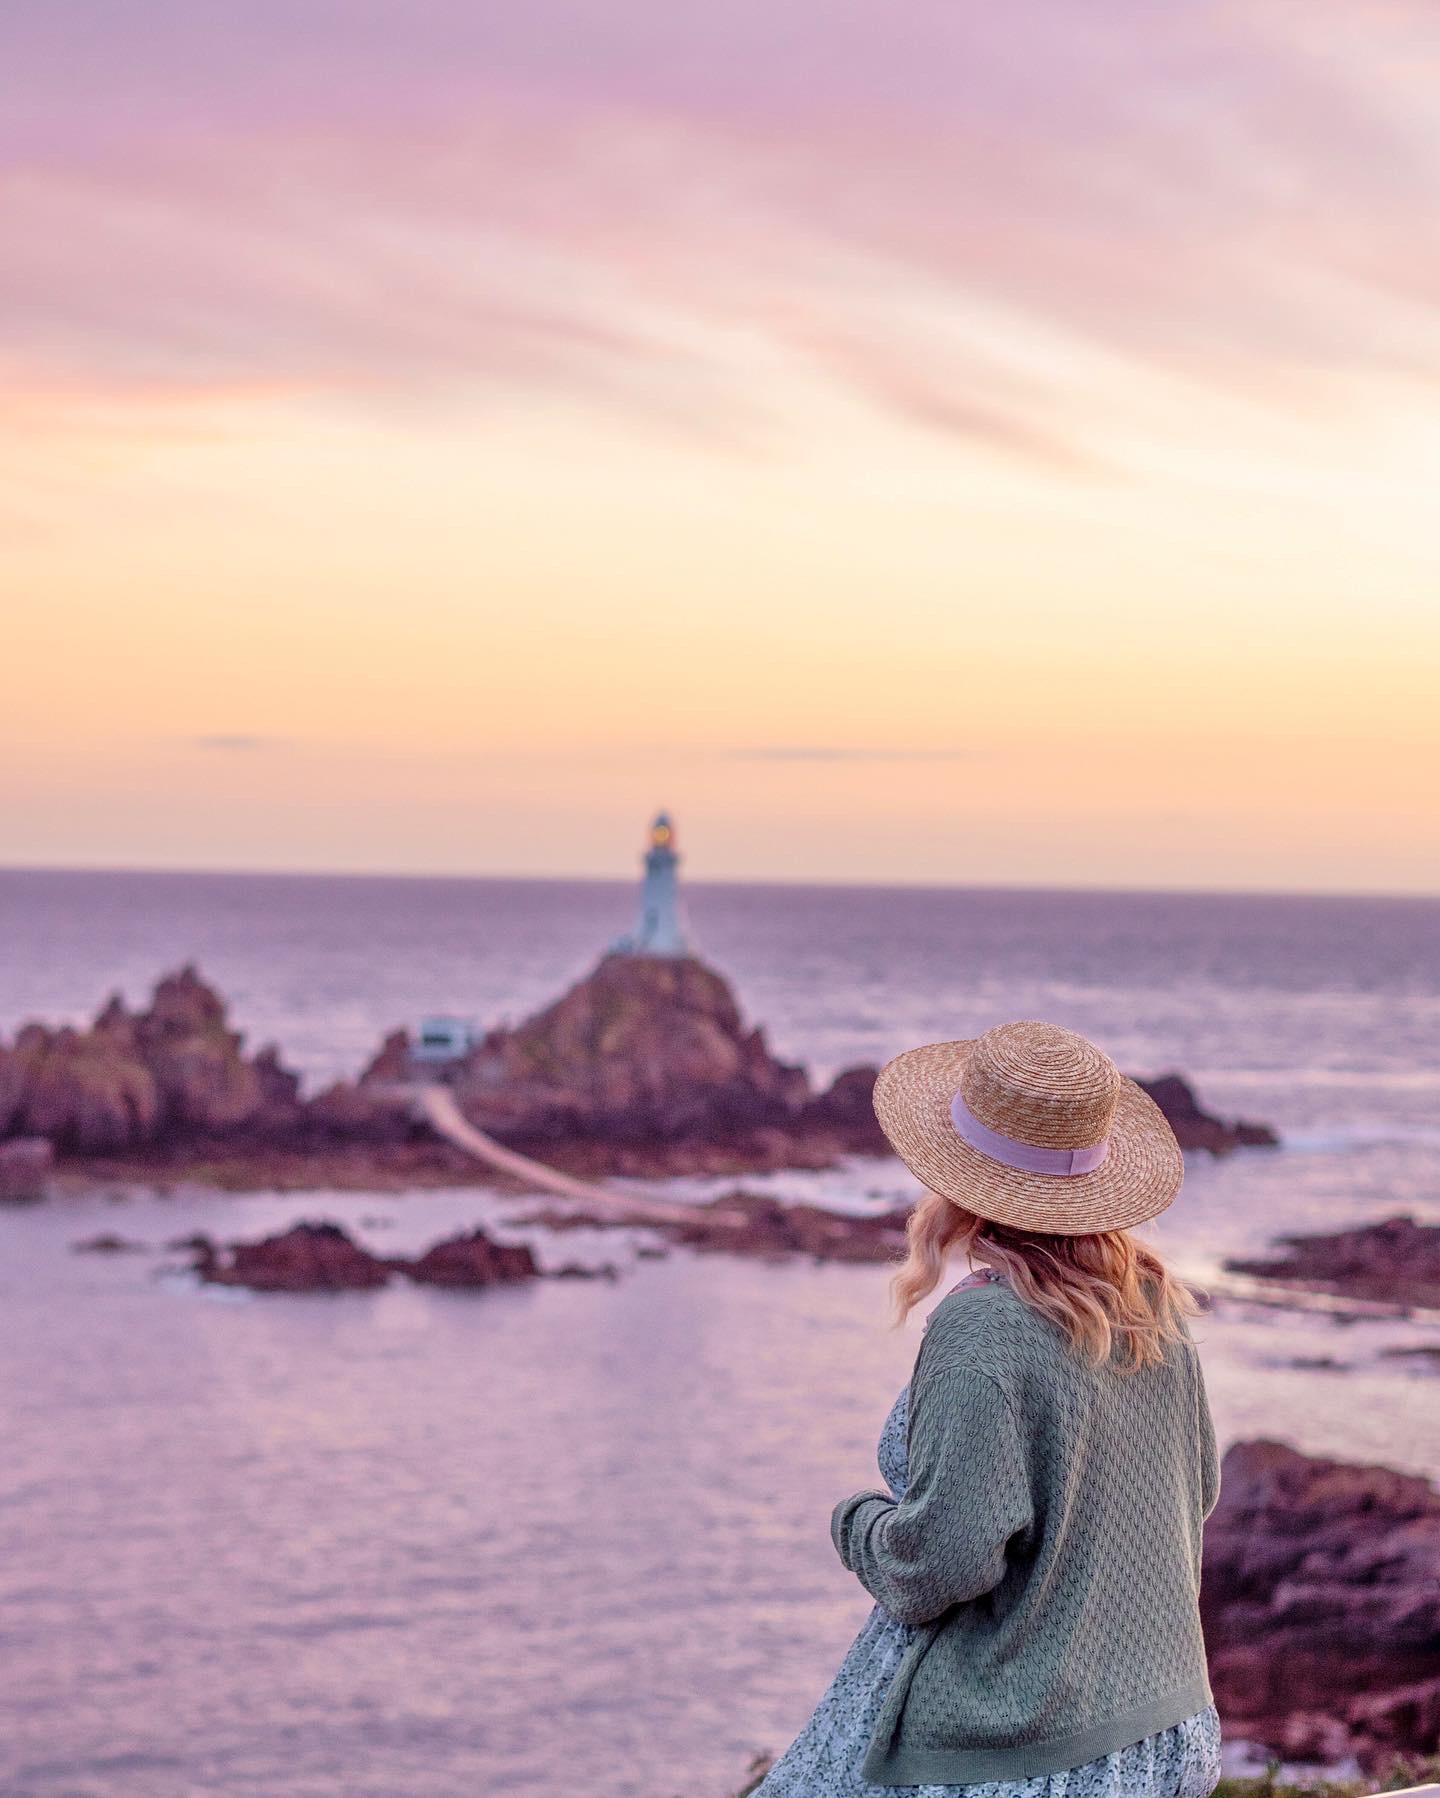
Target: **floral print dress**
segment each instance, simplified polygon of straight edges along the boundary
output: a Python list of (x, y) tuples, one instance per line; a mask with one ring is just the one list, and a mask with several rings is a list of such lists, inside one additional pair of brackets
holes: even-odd
[[(1207, 1798), (1220, 1779), (1220, 1724), (1213, 1706), (1123, 1749), (1064, 1772), (1017, 1781), (996, 1781), (966, 1785), (883, 1786), (864, 1780), (859, 1772), (891, 1680), (917, 1630), (894, 1619), (877, 1603), (850, 1648), (838, 1672), (800, 1735), (754, 1791), (753, 1798), (1002, 1798)], [(899, 1394), (882, 1428), (876, 1456), (881, 1474), (895, 1499), (903, 1496), (907, 1479), (906, 1453), (909, 1385)], [(1004, 1278), (989, 1268), (969, 1276), (953, 1290)]]

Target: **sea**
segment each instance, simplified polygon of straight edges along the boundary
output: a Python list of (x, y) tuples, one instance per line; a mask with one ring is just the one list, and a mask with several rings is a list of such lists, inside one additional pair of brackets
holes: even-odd
[[(740, 1788), (753, 1755), (786, 1747), (830, 1679), (870, 1603), (832, 1555), (827, 1517), (836, 1498), (876, 1482), (875, 1437), (914, 1355), (919, 1326), (889, 1327), (885, 1268), (645, 1254), (631, 1233), (529, 1234), (545, 1262), (613, 1263), (615, 1279), (540, 1281), (515, 1290), (258, 1296), (198, 1287), (166, 1244), (196, 1231), (248, 1239), (303, 1218), (332, 1218), (378, 1250), (405, 1252), (477, 1223), (519, 1239), (522, 1206), (483, 1189), (224, 1195), (179, 1182), (159, 1191), (115, 1185), (0, 1211), (0, 1793), (175, 1798), (192, 1793), (449, 1798), (722, 1798)], [(1427, 900), (696, 885), (686, 895), (693, 938), (779, 1053), (825, 1079), (842, 1067), (1021, 1016), (1049, 1018), (1093, 1036), (1132, 1074), (1185, 1073), (1209, 1109), (1274, 1123), (1281, 1148), (1191, 1159), (1181, 1199), (1151, 1231), (1181, 1270), (1217, 1295), (1197, 1329), (1222, 1440), (1278, 1437), (1308, 1452), (1440, 1475), (1440, 1363), (1440, 1317), (1336, 1314), (1263, 1302), (1221, 1265), (1285, 1236), (1402, 1214), (1440, 1222), (1440, 903)], [(591, 882), (0, 872), (0, 1035), (29, 1018), (82, 1022), (115, 990), (139, 1005), (161, 973), (191, 961), (223, 992), (249, 1043), (275, 1042), (312, 1089), (358, 1071), (386, 1031), (439, 1011), (485, 1024), (524, 1016), (583, 974), (632, 919), (633, 887)], [(914, 1196), (897, 1162), (857, 1159), (831, 1171), (745, 1182), (790, 1198), (865, 1212)], [(110, 1256), (72, 1250), (101, 1231), (140, 1245)], [(690, 1180), (664, 1190), (699, 1200), (732, 1183)]]

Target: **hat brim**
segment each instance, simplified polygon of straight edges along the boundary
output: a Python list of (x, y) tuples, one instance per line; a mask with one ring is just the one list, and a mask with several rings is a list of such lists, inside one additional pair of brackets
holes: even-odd
[(883, 1132), (902, 1161), (925, 1187), (984, 1219), (1047, 1234), (1082, 1234), (1132, 1227), (1158, 1215), (1175, 1200), (1184, 1178), (1184, 1159), (1176, 1138), (1158, 1105), (1133, 1081), (1122, 1076), (1105, 1162), (1087, 1174), (1037, 1174), (1010, 1168), (975, 1149), (957, 1133), (950, 1111), (975, 1042), (968, 1040), (926, 1045), (903, 1053), (881, 1069), (874, 1088), (874, 1108)]

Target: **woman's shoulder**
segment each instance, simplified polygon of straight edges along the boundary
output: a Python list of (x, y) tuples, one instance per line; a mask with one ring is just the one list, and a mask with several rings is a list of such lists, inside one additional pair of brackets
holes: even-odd
[(1004, 1276), (987, 1268), (979, 1270), (951, 1288), (927, 1317), (923, 1331), (924, 1340), (932, 1352), (953, 1347), (962, 1353), (1004, 1333), (1007, 1326), (1003, 1320), (1012, 1317), (1015, 1309), (1025, 1310)]
[(1007, 1284), (1004, 1275), (988, 1267), (983, 1267), (970, 1272), (961, 1280), (950, 1287), (926, 1319), (924, 1328), (928, 1329), (941, 1313), (958, 1295), (974, 1290), (984, 1289)]

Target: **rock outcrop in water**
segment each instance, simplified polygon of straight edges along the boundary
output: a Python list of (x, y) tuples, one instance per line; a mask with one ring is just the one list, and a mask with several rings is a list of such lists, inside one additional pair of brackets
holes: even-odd
[(1220, 1503), (1206, 1525), (1202, 1603), (1212, 1686), (1229, 1732), (1263, 1744), (1284, 1759), (1334, 1764), (1354, 1754), (1370, 1772), (1388, 1772), (1395, 1756), (1433, 1756), (1440, 1741), (1440, 1497), (1427, 1481), (1382, 1468), (1310, 1458), (1279, 1442), (1255, 1441), (1234, 1444), (1224, 1457)]
[(1158, 1106), (1170, 1124), (1182, 1149), (1206, 1151), (1217, 1156), (1226, 1155), (1241, 1147), (1276, 1147), (1279, 1141), (1277, 1132), (1269, 1125), (1241, 1120), (1226, 1121), (1204, 1111), (1189, 1083), (1180, 1074), (1170, 1073), (1152, 1078), (1137, 1078), (1136, 1082)]
[(1227, 1259), (1226, 1270), (1302, 1286), (1308, 1289), (1360, 1300), (1379, 1300), (1440, 1309), (1440, 1225), (1422, 1225), (1409, 1216), (1398, 1216), (1376, 1223), (1328, 1234), (1285, 1236), (1277, 1240), (1290, 1252), (1274, 1259)]
[[(417, 1078), (448, 1080), (467, 1119), (505, 1145), (578, 1173), (608, 1175), (733, 1174), (829, 1166), (845, 1155), (888, 1153), (871, 1105), (876, 1069), (851, 1067), (818, 1092), (804, 1068), (777, 1059), (760, 1029), (748, 1026), (724, 977), (694, 958), (611, 955), (552, 1004), (513, 1028), (492, 1029), (466, 1056), (440, 1071), (414, 1064), (404, 1032), (391, 1035), (359, 1082), (341, 1082), (309, 1098), (273, 1047), (248, 1054), (219, 994), (188, 966), (161, 979), (147, 1008), (133, 1012), (113, 997), (86, 1029), (27, 1024), (0, 1053), (0, 1192), (36, 1188), (39, 1155), (108, 1165), (115, 1172), (179, 1170), (225, 1185), (416, 1184), (464, 1174), (472, 1165), (460, 1149), (436, 1140), (409, 1112), (405, 1087)], [(1225, 1123), (1203, 1113), (1186, 1083), (1172, 1075), (1147, 1084), (1186, 1145), (1222, 1153), (1241, 1143), (1274, 1141), (1264, 1126)], [(780, 1226), (756, 1224), (756, 1234), (774, 1238)]]
[(273, 1047), (247, 1058), (239, 1035), (228, 1028), (224, 1002), (189, 965), (159, 981), (147, 1010), (131, 1013), (117, 996), (110, 999), (87, 1029), (24, 1025), (9, 1048), (0, 1048), (0, 1134), (46, 1138), (57, 1149), (78, 1155), (118, 1153), (184, 1139), (277, 1136), (293, 1128), (299, 1114), (298, 1079), (283, 1067)]
[[(823, 1165), (847, 1153), (884, 1154), (888, 1149), (871, 1107), (876, 1071), (872, 1066), (844, 1070), (825, 1091), (815, 1092), (804, 1069), (775, 1059), (760, 1030), (747, 1026), (725, 978), (695, 959), (611, 955), (554, 1003), (512, 1029), (494, 1030), (445, 1073), (468, 1120), (500, 1141), (537, 1155), (589, 1145), (620, 1172), (707, 1171), (725, 1161), (754, 1170)], [(1172, 1123), (1183, 1146), (1224, 1154), (1238, 1146), (1274, 1144), (1276, 1135), (1264, 1125), (1226, 1122), (1203, 1111), (1188, 1083), (1173, 1073), (1142, 1083)], [(379, 1085), (415, 1076), (407, 1037), (398, 1032), (388, 1038), (361, 1083)]]
[(474, 1288), (537, 1277), (540, 1271), (530, 1248), (525, 1245), (499, 1244), (478, 1229), (437, 1243), (415, 1260), (390, 1263), (418, 1283), (438, 1286)]
[(280, 1234), (252, 1243), (234, 1243), (222, 1248), (204, 1238), (196, 1239), (194, 1270), (208, 1283), (246, 1287), (255, 1291), (298, 1292), (360, 1290), (385, 1286), (391, 1275), (390, 1265), (355, 1243), (341, 1227), (331, 1222), (299, 1222)]
[(515, 1224), (540, 1226), (559, 1231), (572, 1229), (643, 1228), (675, 1243), (699, 1250), (766, 1259), (804, 1255), (819, 1261), (886, 1263), (902, 1256), (909, 1210), (899, 1209), (872, 1215), (840, 1214), (821, 1207), (786, 1203), (772, 1196), (736, 1191), (694, 1207), (693, 1216), (678, 1222), (657, 1223), (645, 1216), (597, 1215), (578, 1208), (564, 1210), (548, 1207), (512, 1220)]
[(54, 1147), (47, 1138), (19, 1136), (0, 1143), (0, 1201), (23, 1202), (37, 1200), (45, 1196), (54, 1168)]
[(221, 1247), (203, 1235), (174, 1246), (191, 1250), (194, 1270), (205, 1282), (268, 1292), (303, 1292), (365, 1290), (384, 1286), (397, 1271), (422, 1284), (452, 1287), (478, 1288), (539, 1277), (540, 1270), (529, 1246), (499, 1244), (479, 1229), (434, 1245), (418, 1258), (378, 1257), (353, 1240), (340, 1225), (326, 1221), (297, 1223), (285, 1231), (252, 1243), (234, 1243)]
[[(467, 1119), (498, 1140), (536, 1154), (581, 1143), (599, 1146), (632, 1171), (651, 1150), (663, 1168), (704, 1167), (707, 1150), (726, 1149), (753, 1167), (815, 1165), (846, 1152), (877, 1151), (883, 1144), (868, 1101), (874, 1070), (853, 1070), (816, 1095), (805, 1071), (773, 1056), (760, 1029), (746, 1025), (728, 982), (696, 958), (611, 955), (548, 1007), (513, 1028), (493, 1030), (445, 1074)], [(361, 1083), (384, 1083), (413, 1076), (408, 1040), (399, 1033), (389, 1037)]]

